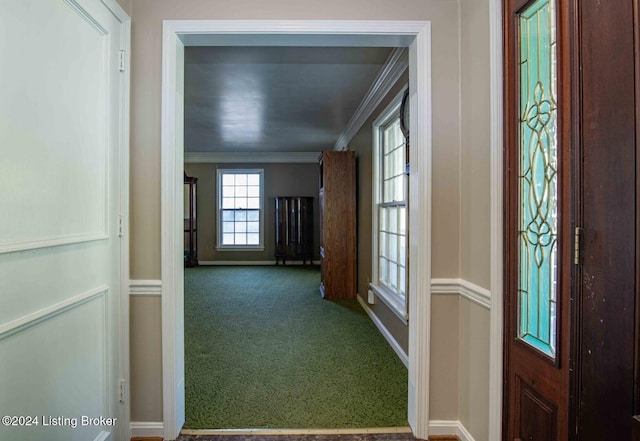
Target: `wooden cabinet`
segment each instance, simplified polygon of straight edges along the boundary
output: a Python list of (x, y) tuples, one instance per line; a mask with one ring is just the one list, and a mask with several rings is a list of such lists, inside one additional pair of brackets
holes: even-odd
[(356, 240), (356, 204), (355, 153), (351, 151), (342, 152), (328, 151), (322, 154), (320, 160), (320, 227), (321, 281), (320, 292), (324, 299), (356, 299), (356, 263), (357, 259)]
[(275, 204), (276, 227), (275, 236), (276, 247), (275, 256), (277, 265), (281, 259), (284, 265), (287, 258), (302, 260), (304, 264), (308, 260), (311, 265), (313, 257), (313, 197), (275, 197)]
[(196, 200), (197, 178), (187, 176), (185, 171), (184, 176), (184, 264), (188, 267), (193, 267), (198, 265), (197, 252), (197, 229), (196, 206)]

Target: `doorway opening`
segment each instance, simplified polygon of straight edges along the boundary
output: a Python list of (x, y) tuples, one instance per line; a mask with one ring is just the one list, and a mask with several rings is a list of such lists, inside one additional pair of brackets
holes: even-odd
[(383, 21), (378, 22), (266, 21), (165, 21), (163, 36), (162, 151), (162, 277), (164, 288), (162, 303), (163, 331), (163, 408), (165, 438), (172, 439), (177, 436), (184, 422), (184, 339), (183, 218), (183, 188), (184, 138), (183, 117), (184, 77), (181, 67), (184, 63), (184, 47), (210, 45), (267, 45), (312, 46), (407, 47), (409, 51), (411, 122), (412, 173), (409, 182), (410, 206), (409, 227), (413, 235), (409, 250), (411, 257), (409, 271), (409, 365), (408, 420), (415, 436), (425, 439), (428, 435), (430, 282), (431, 192), (431, 116), (430, 63), (430, 26), (428, 22), (405, 22)]

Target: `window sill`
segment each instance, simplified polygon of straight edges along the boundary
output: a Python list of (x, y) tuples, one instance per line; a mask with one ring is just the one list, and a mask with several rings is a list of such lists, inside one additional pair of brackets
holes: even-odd
[(394, 314), (396, 314), (406, 325), (408, 322), (408, 315), (406, 309), (405, 301), (398, 296), (398, 295), (391, 292), (383, 286), (372, 284), (370, 282), (369, 287), (373, 293), (385, 303)]
[(218, 251), (252, 251), (256, 252), (260, 251), (264, 251), (264, 247), (262, 246), (217, 246), (216, 249)]

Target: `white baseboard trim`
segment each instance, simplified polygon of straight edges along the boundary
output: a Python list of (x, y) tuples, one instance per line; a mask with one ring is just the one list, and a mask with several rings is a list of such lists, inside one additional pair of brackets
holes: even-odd
[(395, 339), (375, 314), (368, 306), (358, 293), (357, 299), (360, 304), (365, 311), (378, 329), (396, 353), (407, 369), (409, 364), (408, 356), (400, 346)]
[(130, 296), (162, 296), (162, 280), (130, 280), (129, 286), (129, 290)]
[(164, 433), (163, 422), (136, 422), (132, 421), (130, 426), (131, 428), (131, 437), (163, 437)]
[[(200, 261), (197, 263), (201, 266), (231, 266), (235, 265), (240, 266), (276, 266), (276, 260), (264, 261), (221, 261)], [(291, 265), (302, 265), (305, 263), (303, 261), (299, 260), (292, 261), (288, 260), (284, 266)], [(320, 261), (313, 260), (311, 264), (319, 265)], [(281, 261), (278, 265), (282, 265)]]
[(429, 423), (429, 436), (448, 435), (455, 435), (462, 441), (475, 441), (473, 437), (460, 421), (456, 420), (431, 420)]
[(433, 278), (431, 285), (432, 294), (437, 295), (446, 295), (450, 294), (459, 295), (473, 302), (490, 310), (491, 308), (491, 295), (490, 291), (473, 283), (463, 279)]

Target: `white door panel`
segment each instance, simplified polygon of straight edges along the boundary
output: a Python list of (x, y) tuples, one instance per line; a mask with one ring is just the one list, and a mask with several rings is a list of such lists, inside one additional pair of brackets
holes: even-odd
[[(119, 66), (122, 25), (100, 0), (0, 0), (0, 188), (0, 347), (0, 416), (38, 417), (38, 426), (23, 427), (0, 425), (0, 440), (118, 440), (119, 426), (105, 423), (104, 418), (119, 418), (123, 406), (119, 402), (118, 325), (120, 302), (121, 239), (119, 235), (120, 196), (121, 84), (124, 78)], [(83, 425), (82, 417), (103, 418), (98, 424)]]

